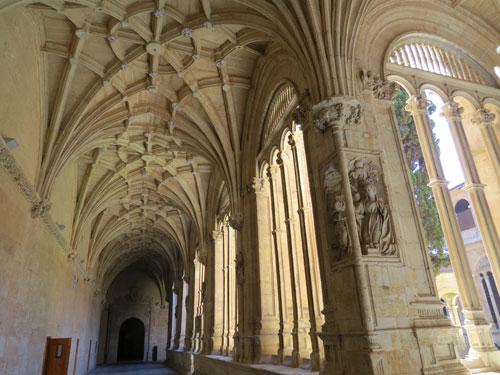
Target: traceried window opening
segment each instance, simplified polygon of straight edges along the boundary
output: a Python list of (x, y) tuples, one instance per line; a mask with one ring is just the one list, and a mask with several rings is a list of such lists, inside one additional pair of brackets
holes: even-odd
[(491, 77), (480, 71), (480, 69), (471, 59), (461, 55), (455, 51), (425, 42), (418, 43), (412, 42), (401, 45), (393, 50), (388, 59), (390, 63), (434, 73), (453, 78), (478, 84), (496, 86)]

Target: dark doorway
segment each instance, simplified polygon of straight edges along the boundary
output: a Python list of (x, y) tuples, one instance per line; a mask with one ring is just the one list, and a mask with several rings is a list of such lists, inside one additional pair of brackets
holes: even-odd
[(123, 322), (120, 328), (119, 334), (118, 351), (118, 361), (137, 360), (143, 360), (144, 348), (144, 339), (145, 327), (141, 320), (135, 318), (131, 318)]
[(157, 361), (157, 357), (158, 347), (156, 346), (153, 347), (152, 355), (152, 359), (153, 361)]

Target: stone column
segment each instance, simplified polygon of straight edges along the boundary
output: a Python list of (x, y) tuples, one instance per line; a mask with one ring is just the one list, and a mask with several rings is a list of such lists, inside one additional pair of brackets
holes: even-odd
[(495, 348), (490, 328), (483, 311), (475, 284), (453, 205), (439, 157), (427, 109), (431, 103), (421, 96), (413, 96), (408, 99), (406, 110), (410, 112), (413, 116), (430, 179), (429, 185), (432, 189), (449, 252), (452, 265), (463, 304), (465, 321), (464, 326), (467, 332), (471, 346), (468, 357), (470, 361), (467, 367), (490, 367), (499, 368), (494, 357), (499, 353)]
[(279, 210), (279, 190), (278, 185), (281, 180), (279, 167), (276, 165), (271, 165), (267, 171), (268, 182), (269, 184), (272, 230), (272, 236), (274, 248), (274, 254), (276, 262), (276, 270), (278, 287), (277, 290), (277, 295), (279, 307), (279, 326), (280, 328), (278, 333), (279, 343), (277, 350), (277, 363), (282, 364), (286, 358), (291, 356), (293, 350), (292, 335), (292, 323), (293, 317), (291, 317), (288, 301), (292, 301), (291, 292), (291, 284), (286, 281), (290, 279), (290, 271), (288, 267), (289, 262), (287, 261), (288, 253), (285, 249), (286, 247), (285, 232), (282, 228), (282, 224), (285, 220), (281, 216), (281, 210)]
[(488, 110), (483, 108), (477, 110), (472, 114), (471, 122), (479, 126), (481, 134), (483, 138), (488, 156), (500, 186), (500, 145), (496, 136), (493, 124), (495, 118), (495, 114)]
[[(223, 355), (223, 344), (224, 310), (224, 263), (223, 234), (218, 231), (212, 231), (212, 238), (214, 249), (214, 296), (212, 306), (210, 306), (210, 314), (213, 314), (213, 326), (211, 344), (211, 354)], [(204, 298), (204, 288), (202, 285), (202, 303), (204, 303), (207, 310), (209, 306), (205, 296)]]
[(176, 348), (176, 341), (177, 327), (179, 324), (177, 320), (178, 315), (177, 311), (178, 305), (178, 290), (176, 287), (176, 282), (174, 281), (172, 289), (172, 295), (171, 302), (172, 300), (171, 315), (171, 332), (170, 345), (169, 349), (171, 350), (175, 350)]
[(177, 279), (174, 283), (175, 292), (176, 296), (175, 315), (175, 334), (173, 342), (174, 344), (174, 350), (180, 349), (181, 345), (181, 341), (180, 343), (182, 325), (183, 305), (183, 283), (182, 279)]
[(194, 279), (195, 279), (195, 267), (190, 267), (189, 272), (189, 276), (185, 277), (184, 279), (187, 284), (185, 303), (186, 320), (185, 337), (184, 351), (191, 351), (193, 347), (193, 335), (194, 331), (193, 326), (194, 326), (195, 306), (196, 295)]
[(316, 268), (316, 263), (311, 261), (314, 259), (308, 236), (312, 233), (308, 231), (305, 213), (305, 201), (302, 190), (303, 184), (300, 173), (299, 157), (297, 149), (297, 145), (293, 134), (291, 134), (288, 141), (292, 152), (293, 166), (295, 171), (296, 187), (296, 196), (298, 208), (299, 223), (300, 227), (302, 252), (304, 265), (309, 315), (309, 321), (310, 325), (309, 332), (311, 343), (312, 351), (310, 355), (312, 371), (319, 371), (321, 361), (321, 357), (317, 333), (317, 315), (320, 312), (316, 310), (317, 306), (317, 297), (315, 298), (315, 289), (321, 286), (315, 283), (314, 272)]
[(280, 299), (278, 295), (277, 287), (276, 262), (273, 249), (273, 238), (271, 232), (272, 225), (271, 220), (271, 215), (269, 183), (263, 178), (253, 178), (251, 183), (247, 186), (247, 190), (255, 199), (255, 203), (257, 223), (256, 228), (258, 233), (257, 237), (259, 253), (259, 282), (258, 287), (260, 290), (260, 326), (258, 331), (259, 349), (256, 360), (265, 363), (271, 363), (276, 355), (280, 346), (280, 338), (279, 333), (280, 329), (279, 308)]
[(184, 350), (185, 344), (186, 335), (187, 315), (187, 310), (189, 298), (188, 293), (189, 284), (188, 283), (188, 277), (184, 276), (182, 280), (182, 298), (180, 302), (181, 306), (180, 330), (179, 335), (179, 340), (178, 349)]
[[(465, 175), (465, 183), (464, 190), (468, 191), (470, 196), (472, 205), (479, 228), (484, 246), (490, 262), (492, 271), (496, 282), (500, 284), (500, 242), (488, 203), (487, 202), (483, 184), (481, 184), (474, 160), (468, 143), (462, 122), (461, 115), (463, 111), (456, 102), (446, 102), (443, 107), (443, 114), (449, 122), (456, 146)], [(488, 127), (482, 126), (483, 130)], [(500, 163), (499, 158), (496, 162)]]
[(329, 98), (312, 107), (312, 122), (302, 122), (312, 195), (325, 304), (325, 322), (318, 334), (324, 343), (325, 357), (321, 373), (345, 375), (364, 374), (469, 374), (468, 370), (461, 365), (455, 343), (456, 330), (444, 315), (430, 271), (428, 256), (404, 156), (390, 103), (395, 88), (378, 81), (374, 91), (363, 92), (358, 98), (343, 96)]

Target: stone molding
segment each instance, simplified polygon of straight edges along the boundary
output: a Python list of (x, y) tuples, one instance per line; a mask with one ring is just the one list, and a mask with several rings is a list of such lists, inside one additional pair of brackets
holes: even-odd
[(68, 260), (73, 262), (78, 272), (84, 279), (89, 277), (81, 264), (81, 260), (74, 254), (77, 254), (70, 246), (61, 234), (58, 226), (49, 213), (51, 203), (41, 198), (31, 183), (27, 178), (22, 169), (10, 152), (4, 140), (0, 136), (0, 164), (10, 176), (21, 191), (31, 206), (31, 216), (34, 218), (40, 218), (44, 223), (49, 232), (59, 244), (68, 258)]

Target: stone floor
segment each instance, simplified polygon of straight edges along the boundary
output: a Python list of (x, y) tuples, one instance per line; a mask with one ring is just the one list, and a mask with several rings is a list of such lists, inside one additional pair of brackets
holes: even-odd
[(162, 364), (158, 363), (124, 363), (122, 364), (99, 366), (89, 374), (92, 375), (136, 375), (178, 375), (178, 373)]

